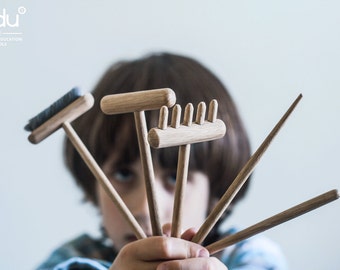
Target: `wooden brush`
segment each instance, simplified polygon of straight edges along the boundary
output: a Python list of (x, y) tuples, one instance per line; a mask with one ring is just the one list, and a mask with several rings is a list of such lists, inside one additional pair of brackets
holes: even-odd
[(140, 151), (141, 160), (142, 164), (145, 182), (148, 202), (152, 227), (153, 235), (162, 235), (162, 231), (159, 219), (158, 209), (154, 187), (154, 172), (151, 153), (150, 146), (147, 140), (147, 129), (144, 110), (158, 110), (163, 106), (171, 107), (175, 104), (176, 98), (175, 94), (170, 88), (165, 88), (163, 89), (157, 89), (133, 92), (118, 94), (108, 95), (102, 98), (101, 103), (101, 108), (104, 113), (109, 115), (127, 113), (134, 113), (135, 122)]
[(70, 123), (88, 110), (93, 106), (94, 102), (93, 96), (90, 94), (81, 95), (80, 91), (76, 89), (72, 89), (72, 90), (35, 117), (29, 120), (29, 123), (25, 126), (25, 130), (32, 131), (28, 138), (31, 143), (37, 144), (47, 137), (59, 128), (63, 128), (71, 142), (74, 146), (88, 167), (107, 193), (120, 212), (130, 225), (138, 239), (146, 238), (146, 235), (136, 220), (112, 185), (79, 137), (73, 128)]

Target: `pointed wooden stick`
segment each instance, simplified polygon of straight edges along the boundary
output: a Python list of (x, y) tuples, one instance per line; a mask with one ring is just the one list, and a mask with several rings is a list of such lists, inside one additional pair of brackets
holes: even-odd
[(311, 199), (295, 206), (273, 216), (251, 226), (243, 230), (231, 235), (224, 238), (216, 242), (211, 244), (206, 247), (211, 255), (227, 247), (257, 234), (290, 220), (306, 213), (324, 205), (333, 201), (339, 198), (338, 190), (332, 190)]
[(233, 182), (229, 187), (217, 204), (213, 210), (209, 215), (196, 234), (193, 238), (192, 241), (196, 243), (202, 243), (210, 231), (222, 215), (238, 192), (246, 181), (252, 172), (269, 145), (277, 134), (289, 116), (295, 108), (302, 97), (301, 93), (292, 104), (270, 133), (263, 142), (257, 150), (251, 157), (236, 177)]

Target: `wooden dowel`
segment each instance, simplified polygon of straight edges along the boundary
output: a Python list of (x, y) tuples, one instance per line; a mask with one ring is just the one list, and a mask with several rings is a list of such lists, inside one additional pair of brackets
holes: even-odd
[(110, 198), (118, 209), (122, 215), (130, 225), (138, 239), (146, 238), (146, 235), (134, 217), (112, 185), (93, 157), (88, 150), (74, 130), (70, 123), (66, 121), (62, 125), (62, 126), (71, 142), (74, 146), (90, 170), (102, 186)]
[(198, 105), (196, 116), (196, 118), (195, 122), (200, 125), (202, 125), (203, 124), (205, 120), (206, 108), (206, 104), (204, 102), (200, 102)]
[(214, 99), (210, 102), (209, 106), (208, 117), (208, 121), (211, 122), (215, 122), (217, 118), (218, 104), (216, 99)]
[(332, 190), (311, 199), (295, 206), (273, 216), (251, 226), (241, 231), (226, 237), (216, 242), (211, 244), (206, 247), (211, 255), (227, 247), (257, 234), (290, 220), (315, 209), (331, 202), (339, 198), (338, 190)]
[(262, 156), (289, 116), (295, 108), (302, 97), (301, 93), (292, 104), (287, 111), (279, 121), (257, 150), (251, 157), (236, 177), (232, 183), (209, 215), (196, 234), (193, 238), (192, 241), (196, 243), (202, 243), (208, 234), (224, 212), (230, 204), (233, 199), (246, 181), (252, 172)]
[(180, 105), (178, 104), (176, 104), (173, 109), (172, 111), (171, 126), (173, 128), (177, 129), (180, 125), (181, 109)]
[(167, 128), (168, 114), (168, 107), (166, 106), (162, 106), (160, 110), (159, 120), (158, 127), (158, 128), (163, 130)]
[(161, 89), (157, 89), (140, 91), (117, 94), (107, 95), (102, 98), (100, 104), (101, 108), (104, 113), (109, 115), (116, 114), (127, 113), (139, 111), (158, 110), (164, 105), (168, 107), (172, 107), (176, 101), (176, 96), (173, 90), (169, 88), (163, 88)]
[(154, 185), (155, 179), (150, 146), (147, 140), (147, 129), (145, 117), (145, 111), (140, 111), (138, 112), (134, 112), (134, 115), (139, 146), (140, 151), (140, 155), (143, 171), (145, 183), (147, 197), (150, 215), (152, 230), (154, 236), (162, 236), (162, 231), (159, 218), (159, 214)]
[[(176, 178), (176, 182), (174, 200), (173, 215), (172, 219), (171, 236), (179, 238), (181, 234), (182, 215), (183, 215), (182, 207), (184, 198), (186, 183), (187, 183), (188, 171), (190, 152), (190, 144), (186, 144), (188, 145), (183, 145), (179, 146), (178, 161)], [(183, 125), (190, 126), (192, 122), (193, 111), (193, 107), (191, 103), (188, 103), (185, 109)]]
[(185, 108), (184, 118), (183, 121), (183, 125), (186, 126), (191, 126), (192, 122), (194, 107), (193, 109), (193, 105), (192, 103), (188, 103)]

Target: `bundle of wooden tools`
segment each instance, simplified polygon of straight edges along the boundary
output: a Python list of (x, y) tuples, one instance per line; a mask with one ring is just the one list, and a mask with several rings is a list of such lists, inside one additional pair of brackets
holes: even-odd
[[(178, 162), (171, 234), (172, 237), (180, 237), (183, 196), (186, 184), (189, 162), (190, 145), (196, 143), (218, 139), (224, 136), (227, 131), (224, 123), (217, 116), (217, 100), (212, 100), (209, 105), (207, 121), (205, 120), (206, 112), (206, 105), (203, 101), (198, 105), (195, 120), (193, 122), (193, 105), (189, 103), (185, 108), (183, 120), (181, 123), (181, 107), (176, 102), (176, 97), (174, 91), (168, 88), (164, 88), (104, 96), (100, 102), (103, 113), (110, 114), (134, 113), (136, 127), (150, 213), (153, 235), (162, 235), (154, 186), (154, 172), (150, 147), (161, 148), (179, 146)], [(93, 106), (94, 100), (91, 94), (81, 95), (77, 89), (73, 89), (59, 100), (34, 118), (31, 119), (25, 129), (32, 132), (29, 136), (29, 141), (35, 144), (40, 142), (61, 127), (65, 130), (66, 134), (88, 167), (130, 225), (138, 239), (146, 238), (146, 235), (102, 170), (72, 127), (71, 122), (79, 117)], [(251, 157), (226, 191), (193, 238), (193, 242), (202, 243), (208, 234), (222, 215), (253, 171), (262, 156), (289, 116), (293, 111), (303, 96), (299, 95)], [(255, 224), (241, 231), (207, 246), (208, 251), (213, 254), (229, 246), (315, 209), (339, 198), (338, 191), (334, 189), (295, 206)], [(144, 112), (148, 110), (160, 110), (159, 125), (148, 131)], [(173, 106), (170, 126), (168, 124), (168, 110)]]

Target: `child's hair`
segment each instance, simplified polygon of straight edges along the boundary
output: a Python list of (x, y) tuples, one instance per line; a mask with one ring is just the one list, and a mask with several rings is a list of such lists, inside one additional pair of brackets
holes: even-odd
[[(213, 99), (218, 100), (218, 118), (225, 122), (227, 129), (226, 135), (221, 139), (191, 145), (189, 170), (199, 170), (208, 176), (210, 183), (210, 199), (219, 199), (230, 185), (250, 156), (250, 147), (247, 135), (235, 105), (227, 90), (215, 75), (195, 60), (187, 57), (166, 53), (149, 55), (133, 61), (122, 61), (110, 66), (93, 91), (95, 102), (94, 108), (72, 123), (75, 129), (100, 166), (110, 157), (113, 151), (119, 152), (120, 159), (118, 163), (131, 163), (139, 157), (139, 151), (134, 122), (133, 113), (107, 116), (102, 113), (99, 104), (102, 97), (106, 95), (120, 93), (161, 88), (172, 88), (176, 95), (176, 101), (183, 109), (187, 103), (193, 103), (195, 110), (199, 102), (204, 101), (208, 104)], [(84, 192), (86, 199), (97, 205), (96, 188), (96, 180), (68, 140), (66, 140), (65, 156), (67, 166)], [(177, 170), (178, 147), (160, 149), (152, 149), (153, 160), (166, 169)], [(147, 125), (149, 129), (158, 125), (159, 110), (146, 112)], [(249, 181), (247, 181), (234, 200), (233, 204), (244, 196)]]

